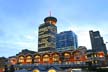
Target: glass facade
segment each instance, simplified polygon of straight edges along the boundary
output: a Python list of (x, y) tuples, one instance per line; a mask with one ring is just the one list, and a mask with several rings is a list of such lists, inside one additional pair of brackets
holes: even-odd
[[(55, 50), (56, 46), (56, 39), (57, 27), (49, 21), (45, 21), (45, 23), (41, 24), (39, 27), (38, 41), (38, 51), (41, 52), (51, 52)], [(49, 17), (49, 19), (50, 19), (50, 18)], [(47, 18), (47, 20), (48, 20), (48, 19)]]
[(74, 32), (70, 31), (65, 31), (63, 32), (62, 32), (58, 34), (57, 33), (56, 40), (56, 50), (59, 51), (72, 50), (76, 49), (78, 46), (77, 36)]
[(90, 35), (91, 42), (92, 48), (93, 51), (96, 52), (101, 52), (102, 51), (106, 54), (107, 54), (106, 45), (104, 44), (103, 37), (100, 36), (100, 32), (98, 31), (92, 32), (94, 31), (89, 31)]

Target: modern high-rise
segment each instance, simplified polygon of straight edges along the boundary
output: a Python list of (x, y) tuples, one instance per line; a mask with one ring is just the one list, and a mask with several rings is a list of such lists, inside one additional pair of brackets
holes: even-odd
[(57, 33), (56, 40), (56, 50), (59, 51), (73, 50), (75, 50), (78, 46), (77, 35), (72, 31), (66, 31), (62, 32), (58, 34)]
[(57, 19), (54, 17), (50, 16), (48, 17), (47, 17), (44, 19), (44, 23), (39, 26), (38, 39), (38, 52), (44, 53), (45, 52), (50, 52), (55, 51), (56, 45), (56, 39), (57, 29), (56, 25)]
[(98, 31), (89, 31), (91, 42), (91, 44), (93, 52), (104, 52), (104, 54), (107, 54), (106, 46), (103, 40), (103, 37), (100, 36), (100, 32)]

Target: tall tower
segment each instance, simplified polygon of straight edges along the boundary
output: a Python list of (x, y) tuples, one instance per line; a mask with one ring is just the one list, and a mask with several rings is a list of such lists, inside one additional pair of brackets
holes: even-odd
[(50, 52), (55, 51), (56, 45), (56, 39), (57, 29), (56, 25), (57, 19), (54, 17), (52, 17), (51, 14), (48, 18), (47, 16), (44, 20), (44, 23), (39, 26), (38, 40), (38, 52), (44, 53), (45, 52)]
[(59, 51), (73, 50), (76, 50), (74, 49), (78, 48), (78, 46), (77, 35), (72, 31), (66, 31), (62, 32), (58, 34), (57, 33), (56, 42), (56, 50)]
[(106, 45), (104, 44), (103, 37), (100, 36), (100, 32), (98, 31), (92, 32), (94, 31), (89, 31), (91, 42), (93, 52), (98, 52), (103, 51), (105, 55), (106, 53), (107, 55)]

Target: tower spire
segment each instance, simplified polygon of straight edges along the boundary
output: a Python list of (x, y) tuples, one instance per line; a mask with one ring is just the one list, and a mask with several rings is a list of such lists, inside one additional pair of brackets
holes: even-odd
[(51, 10), (49, 13), (49, 14), (51, 18)]

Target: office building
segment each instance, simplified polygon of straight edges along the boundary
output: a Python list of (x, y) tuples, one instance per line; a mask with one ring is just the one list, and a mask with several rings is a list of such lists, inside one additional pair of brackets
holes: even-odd
[(45, 52), (50, 52), (55, 51), (56, 45), (56, 39), (57, 29), (56, 25), (57, 19), (55, 17), (49, 16), (50, 17), (46, 17), (44, 20), (44, 23), (39, 26), (39, 30), (38, 39), (38, 52), (44, 53)]
[(103, 40), (103, 37), (100, 36), (100, 32), (99, 31), (95, 31), (93, 32), (94, 31), (89, 31), (91, 42), (91, 44), (93, 52), (101, 52), (101, 51), (105, 53), (103, 54), (107, 54), (106, 46)]
[(72, 31), (66, 31), (62, 32), (58, 34), (57, 33), (56, 40), (56, 50), (59, 51), (73, 50), (75, 50), (78, 46), (77, 35)]

